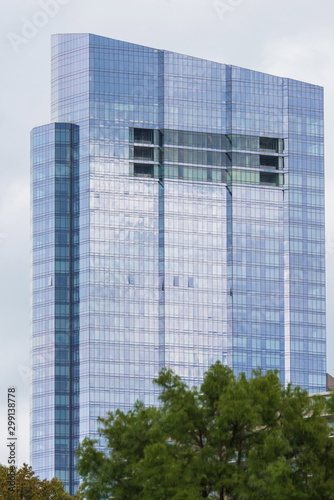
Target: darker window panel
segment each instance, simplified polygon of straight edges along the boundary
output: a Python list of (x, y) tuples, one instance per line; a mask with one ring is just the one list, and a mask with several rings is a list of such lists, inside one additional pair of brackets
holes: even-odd
[(134, 164), (134, 176), (141, 177), (147, 177), (151, 178), (154, 177), (154, 166), (150, 164), (143, 164), (138, 163)]
[(260, 150), (268, 150), (276, 152), (278, 152), (278, 139), (274, 138), (260, 137)]
[(154, 159), (154, 149), (149, 147), (143, 147), (135, 146), (134, 149), (134, 159), (139, 160), (144, 160), (153, 161)]
[(274, 173), (261, 172), (260, 175), (260, 183), (269, 185), (273, 185), (278, 186), (279, 182), (279, 178), (278, 174)]
[(134, 142), (137, 143), (146, 143), (153, 144), (154, 135), (154, 131), (151, 129), (145, 129), (135, 128), (134, 131)]
[(207, 181), (211, 182), (212, 180), (212, 169), (207, 169)]
[(277, 156), (274, 156), (260, 155), (260, 165), (261, 167), (272, 168), (278, 169), (279, 159)]

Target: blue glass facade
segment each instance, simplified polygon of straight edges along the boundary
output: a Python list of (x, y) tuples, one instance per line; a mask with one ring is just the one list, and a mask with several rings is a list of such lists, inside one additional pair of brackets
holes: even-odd
[(278, 369), (283, 383), (292, 382), (315, 392), (325, 390), (325, 269), (324, 242), (323, 91), (320, 87), (230, 66), (87, 34), (54, 36), (52, 42), (52, 123), (32, 131), (33, 312), (32, 463), (37, 473), (48, 478), (56, 475), (73, 488), (77, 485), (74, 452), (78, 442), (86, 436), (97, 437), (97, 417), (117, 408), (129, 409), (138, 398), (149, 404), (157, 404), (158, 394), (151, 382), (164, 365), (170, 366), (190, 385), (199, 384), (205, 370), (218, 359), (230, 365), (237, 374), (243, 371), (250, 375), (253, 368)]
[(32, 321), (33, 336), (32, 343), (32, 377), (33, 381), (31, 454), (36, 467), (50, 478), (55, 474), (67, 484), (73, 479), (70, 475), (70, 458), (78, 445), (78, 397), (79, 367), (78, 361), (79, 307), (79, 268), (78, 239), (79, 193), (78, 189), (79, 157), (79, 127), (73, 124), (56, 123), (36, 128), (32, 134), (31, 143), (33, 166), (31, 178), (33, 242)]

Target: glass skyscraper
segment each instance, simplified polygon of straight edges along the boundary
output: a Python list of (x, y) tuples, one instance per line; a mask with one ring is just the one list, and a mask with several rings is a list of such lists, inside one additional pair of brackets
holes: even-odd
[(32, 130), (32, 231), (33, 235), (31, 459), (34, 470), (43, 478), (59, 477), (73, 491), (79, 483), (75, 470), (75, 451), (81, 438), (97, 436), (97, 417), (117, 408), (128, 410), (138, 398), (148, 405), (158, 404), (158, 392), (151, 382), (162, 367), (169, 366), (190, 385), (199, 385), (207, 368), (217, 359), (249, 377), (253, 368), (279, 369), (282, 383), (292, 382), (314, 392), (326, 390), (323, 116), (323, 88), (310, 84), (88, 34), (64, 34), (52, 38), (52, 123)]

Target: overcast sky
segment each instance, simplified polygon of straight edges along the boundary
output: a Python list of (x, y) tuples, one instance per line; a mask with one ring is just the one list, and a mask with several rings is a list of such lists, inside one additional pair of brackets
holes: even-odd
[(1, 0), (0, 7), (1, 104), (0, 125), (1, 129), (0, 204), (0, 316), (1, 334), (0, 369), (0, 463), (7, 463), (6, 433), (7, 389), (14, 384), (18, 391), (18, 445), (19, 463), (29, 462), (29, 269), (30, 263), (29, 248), (29, 135), (32, 128), (50, 121), (50, 37), (52, 33), (69, 32), (89, 32), (127, 41), (182, 53), (305, 81), (325, 87), (326, 204), (327, 308), (327, 372), (334, 374), (334, 337), (333, 333), (334, 315), (334, 223), (332, 215), (334, 204), (334, 181), (333, 164), (334, 150), (331, 146), (334, 134), (334, 2), (330, 0), (93, 0)]

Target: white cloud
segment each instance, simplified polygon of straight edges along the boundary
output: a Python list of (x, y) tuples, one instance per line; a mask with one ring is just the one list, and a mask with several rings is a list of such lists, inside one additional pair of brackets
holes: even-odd
[(329, 73), (333, 73), (334, 51), (333, 42), (327, 38), (318, 38), (314, 39), (307, 37), (301, 37), (297, 35), (267, 41), (265, 46), (263, 56), (263, 68), (269, 73), (305, 81), (316, 84), (322, 85), (329, 77)]
[(8, 220), (13, 217), (16, 218), (21, 218), (23, 211), (26, 217), (27, 211), (29, 208), (30, 198), (30, 194), (29, 185), (25, 182), (19, 182), (17, 179), (16, 182), (12, 182), (3, 193), (0, 204), (0, 223), (8, 226)]

